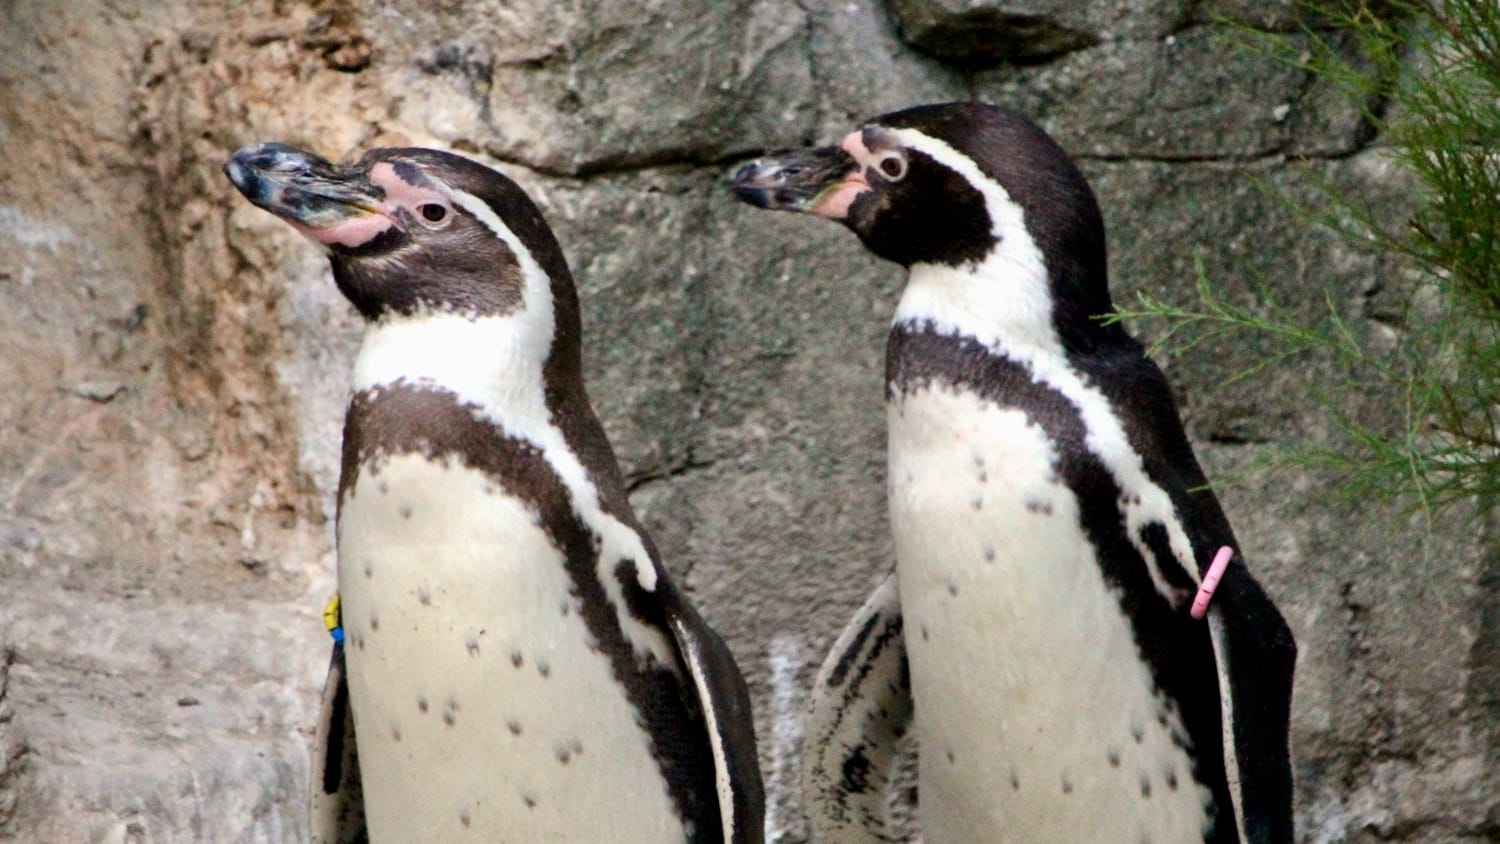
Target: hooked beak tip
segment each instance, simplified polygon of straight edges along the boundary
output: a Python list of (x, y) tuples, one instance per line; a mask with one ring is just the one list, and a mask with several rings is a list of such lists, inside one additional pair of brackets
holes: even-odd
[(251, 175), (247, 168), (240, 162), (237, 156), (227, 160), (222, 169), (223, 173), (234, 186), (243, 193), (247, 190)]
[(776, 189), (775, 185), (762, 177), (760, 159), (738, 166), (725, 180), (725, 184), (736, 199), (759, 208), (765, 209), (773, 207), (772, 196)]
[(734, 197), (740, 201), (761, 209), (769, 209), (773, 208), (769, 192), (762, 189), (733, 186), (732, 190)]
[(761, 166), (761, 159), (755, 159), (738, 165), (729, 175), (726, 180), (731, 187), (738, 188), (744, 183), (753, 179)]

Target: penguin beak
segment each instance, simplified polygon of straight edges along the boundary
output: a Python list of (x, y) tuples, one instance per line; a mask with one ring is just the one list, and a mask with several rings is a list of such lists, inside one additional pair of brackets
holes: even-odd
[(761, 208), (814, 214), (832, 219), (843, 219), (847, 216), (849, 201), (857, 193), (869, 189), (860, 164), (847, 150), (837, 145), (817, 148), (779, 150), (740, 165), (727, 177), (729, 187), (739, 200)]
[(226, 176), (251, 203), (281, 218), (310, 238), (325, 245), (360, 246), (399, 223), (384, 200), (385, 190), (372, 182), (360, 166), (339, 166), (311, 153), (280, 144), (267, 143), (247, 147), (236, 152), (223, 168)]

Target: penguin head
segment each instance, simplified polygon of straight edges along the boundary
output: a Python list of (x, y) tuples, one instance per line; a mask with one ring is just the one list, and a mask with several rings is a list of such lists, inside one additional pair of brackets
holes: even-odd
[(501, 173), (464, 157), (435, 150), (408, 148), (373, 149), (353, 164), (339, 165), (307, 152), (279, 144), (261, 144), (238, 150), (223, 169), (230, 180), (249, 201), (281, 218), (328, 251), (337, 286), (363, 316), (371, 320), (426, 311), (446, 311), (472, 316), (504, 314), (522, 307), (527, 272), (542, 272), (550, 281), (569, 280), (561, 251), (540, 213), (521, 188)]
[(975, 101), (920, 106), (878, 117), (845, 136), (837, 146), (776, 151), (738, 166), (728, 179), (737, 198), (762, 208), (808, 213), (838, 221), (852, 230), (872, 253), (904, 266), (941, 265), (969, 271), (980, 266), (1005, 244), (1030, 243), (1040, 255), (1054, 304), (1094, 314), (1109, 310), (1103, 221), (1094, 195), (1072, 160), (1044, 131), (1018, 113)]

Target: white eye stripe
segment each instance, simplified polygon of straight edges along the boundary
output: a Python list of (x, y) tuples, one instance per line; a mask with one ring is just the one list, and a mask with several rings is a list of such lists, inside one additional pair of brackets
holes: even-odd
[(973, 159), (945, 142), (914, 129), (895, 129), (890, 131), (903, 146), (920, 152), (963, 177), (983, 196), (993, 224), (992, 233), (999, 238), (1004, 237), (1008, 228), (1027, 235), (1020, 206), (1014, 202), (1000, 184), (985, 173)]

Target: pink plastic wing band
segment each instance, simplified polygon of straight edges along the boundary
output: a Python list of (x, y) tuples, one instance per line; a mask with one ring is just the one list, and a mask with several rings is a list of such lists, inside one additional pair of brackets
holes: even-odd
[(1227, 546), (1223, 546), (1217, 552), (1202, 580), (1198, 591), (1190, 609), (1190, 616), (1194, 619), (1203, 619), (1206, 615), (1211, 598), (1224, 572), (1233, 556), (1233, 550)]

